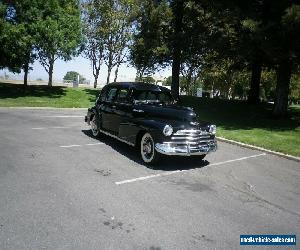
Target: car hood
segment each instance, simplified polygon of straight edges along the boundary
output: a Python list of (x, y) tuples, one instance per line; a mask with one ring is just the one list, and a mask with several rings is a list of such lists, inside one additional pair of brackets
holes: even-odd
[(197, 115), (192, 108), (188, 107), (181, 106), (173, 104), (174, 105), (167, 105), (157, 104), (153, 105), (147, 104), (138, 104), (134, 106), (134, 109), (144, 117), (148, 117), (152, 119), (156, 119), (162, 121), (162, 120), (166, 121), (167, 120), (171, 123), (175, 125), (183, 124), (187, 125), (188, 123), (189, 127), (192, 127), (199, 128), (199, 126), (202, 127), (207, 125), (207, 123), (205, 122), (199, 122), (197, 119)]

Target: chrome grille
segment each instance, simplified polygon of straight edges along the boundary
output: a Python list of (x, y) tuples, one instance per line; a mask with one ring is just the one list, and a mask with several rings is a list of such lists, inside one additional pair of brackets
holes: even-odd
[(196, 147), (209, 144), (212, 142), (214, 142), (214, 138), (209, 132), (200, 130), (179, 130), (171, 136), (171, 143), (174, 144), (172, 143), (179, 145), (186, 145), (188, 144), (192, 146), (196, 146)]

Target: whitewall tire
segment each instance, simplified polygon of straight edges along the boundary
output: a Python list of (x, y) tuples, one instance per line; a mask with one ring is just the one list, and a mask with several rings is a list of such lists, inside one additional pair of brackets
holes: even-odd
[(140, 151), (141, 157), (144, 162), (148, 164), (151, 164), (156, 163), (159, 157), (159, 153), (155, 150), (155, 144), (153, 139), (150, 133), (145, 133), (142, 137), (140, 143)]

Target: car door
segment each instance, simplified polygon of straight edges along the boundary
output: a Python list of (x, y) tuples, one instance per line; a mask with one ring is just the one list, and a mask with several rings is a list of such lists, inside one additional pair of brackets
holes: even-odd
[(116, 99), (116, 126), (118, 127), (118, 131), (119, 137), (123, 138), (123, 140), (126, 134), (126, 130), (128, 130), (130, 125), (129, 124), (132, 117), (132, 109), (133, 105), (131, 100), (130, 98), (130, 94), (131, 90), (128, 88), (123, 87), (119, 89)]
[(115, 111), (116, 107), (115, 100), (117, 94), (118, 88), (116, 87), (111, 87), (106, 91), (106, 95), (105, 99), (100, 106), (100, 112), (101, 116), (102, 128), (108, 131), (112, 132), (116, 132)]

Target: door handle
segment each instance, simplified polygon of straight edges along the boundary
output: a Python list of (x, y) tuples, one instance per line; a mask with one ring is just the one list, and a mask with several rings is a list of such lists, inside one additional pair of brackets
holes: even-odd
[(112, 108), (115, 109), (116, 107), (116, 105), (112, 105)]

